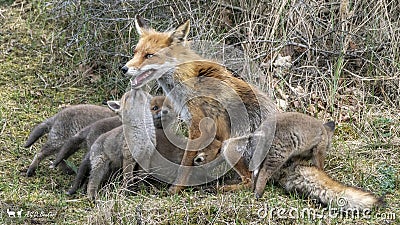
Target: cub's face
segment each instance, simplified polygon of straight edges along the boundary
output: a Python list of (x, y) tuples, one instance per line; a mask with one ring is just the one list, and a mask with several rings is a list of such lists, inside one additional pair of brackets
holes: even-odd
[(172, 123), (176, 120), (177, 116), (177, 115), (174, 111), (171, 102), (164, 96), (156, 96), (151, 99), (150, 106), (150, 108), (152, 115), (155, 128), (161, 129), (166, 126)]
[[(163, 125), (166, 126), (172, 123), (177, 119), (177, 115), (173, 109), (173, 107), (170, 101), (164, 96), (156, 96), (151, 99), (150, 104), (150, 109), (152, 116), (155, 128), (159, 129), (163, 129)], [(117, 115), (122, 116), (122, 111), (126, 106), (126, 102), (127, 94), (124, 94), (120, 101), (108, 101), (107, 103), (110, 109), (114, 111)]]

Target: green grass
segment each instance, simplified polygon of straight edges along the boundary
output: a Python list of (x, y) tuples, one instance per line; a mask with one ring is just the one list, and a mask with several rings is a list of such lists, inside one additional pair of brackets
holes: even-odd
[[(126, 86), (126, 81), (116, 78), (117, 70), (101, 75), (101, 68), (83, 77), (85, 69), (79, 66), (86, 52), (73, 53), (74, 57), (61, 59), (55, 53), (54, 38), (63, 38), (52, 35), (58, 28), (41, 13), (44, 9), (43, 1), (12, 5), (6, 0), (7, 4), (1, 4), (0, 56), (0, 205), (0, 224), (134, 224), (140, 221), (144, 224), (336, 224), (400, 224), (399, 157), (400, 129), (400, 118), (399, 109), (387, 107), (383, 110), (373, 105), (364, 105), (362, 121), (341, 122), (338, 126), (332, 148), (328, 153), (325, 170), (335, 179), (346, 184), (360, 187), (386, 197), (387, 207), (374, 212), (371, 218), (311, 218), (286, 218), (289, 214), (288, 210), (294, 213), (309, 209), (323, 212), (314, 202), (292, 194), (285, 193), (282, 188), (268, 183), (263, 199), (257, 201), (249, 190), (236, 193), (217, 194), (207, 193), (203, 191), (189, 190), (181, 195), (167, 196), (165, 186), (157, 192), (147, 187), (140, 188), (136, 195), (127, 195), (118, 182), (103, 189), (99, 200), (95, 205), (82, 194), (70, 197), (65, 194), (74, 177), (48, 168), (53, 157), (44, 160), (38, 168), (36, 176), (29, 178), (25, 177), (25, 172), (33, 157), (44, 142), (44, 137), (30, 148), (22, 148), (31, 129), (46, 118), (58, 112), (61, 107), (71, 104), (86, 103), (101, 104), (102, 100), (118, 99)], [(22, 218), (7, 217), (7, 209), (18, 211), (22, 209)], [(77, 165), (83, 153), (73, 156), (71, 163)], [(385, 219), (375, 213), (385, 213), (387, 217), (395, 213), (395, 218)], [(335, 70), (335, 77), (341, 75)]]

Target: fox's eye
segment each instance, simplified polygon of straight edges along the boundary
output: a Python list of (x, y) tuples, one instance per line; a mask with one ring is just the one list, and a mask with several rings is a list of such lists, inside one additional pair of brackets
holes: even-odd
[(155, 55), (153, 54), (146, 54), (145, 57), (147, 59), (151, 58)]
[(159, 109), (158, 106), (155, 106), (151, 109), (155, 111)]

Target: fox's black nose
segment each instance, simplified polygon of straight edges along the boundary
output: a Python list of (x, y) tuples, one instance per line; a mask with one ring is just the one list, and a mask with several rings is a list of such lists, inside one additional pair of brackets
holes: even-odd
[(162, 110), (162, 114), (168, 114), (168, 110)]
[(128, 72), (129, 68), (127, 66), (123, 66), (121, 69), (122, 73), (125, 74)]

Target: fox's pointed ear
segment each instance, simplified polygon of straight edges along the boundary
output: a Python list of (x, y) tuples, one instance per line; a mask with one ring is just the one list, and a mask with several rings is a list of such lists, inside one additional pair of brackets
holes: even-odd
[(120, 102), (121, 101), (107, 101), (107, 104), (109, 108), (113, 111), (118, 114), (121, 109)]
[(149, 28), (144, 20), (140, 15), (136, 15), (135, 18), (135, 26), (137, 31), (140, 36), (144, 33), (144, 31), (149, 29)]
[(175, 29), (176, 30), (172, 32), (171, 37), (173, 41), (173, 43), (184, 43), (186, 40), (190, 30), (190, 20), (188, 20), (182, 24)]

